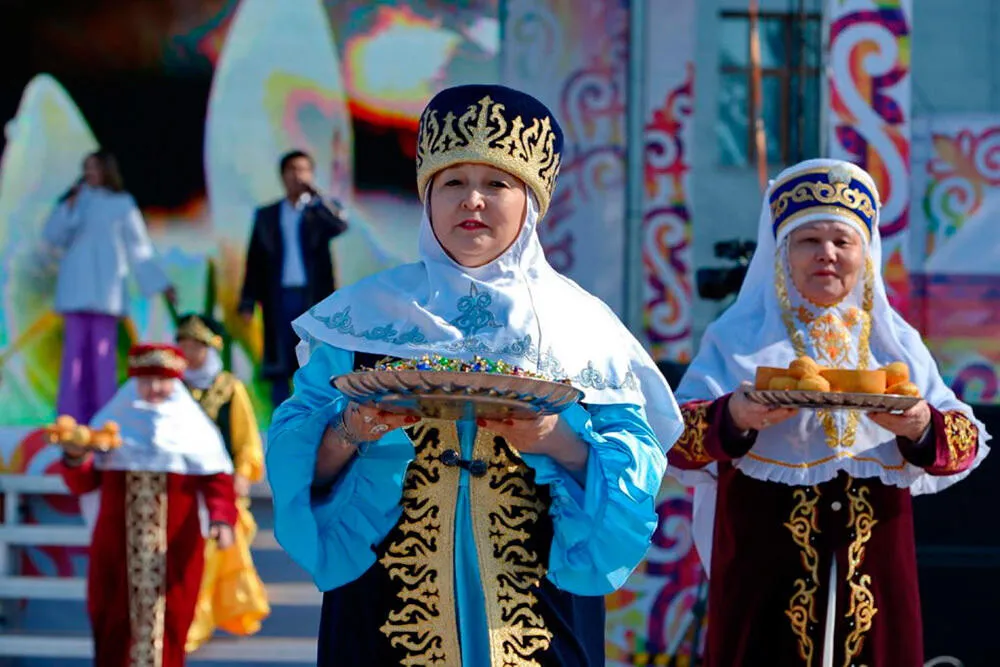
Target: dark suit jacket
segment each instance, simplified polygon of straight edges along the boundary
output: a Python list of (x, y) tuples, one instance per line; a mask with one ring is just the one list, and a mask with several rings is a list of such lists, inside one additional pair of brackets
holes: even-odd
[[(249, 243), (239, 310), (243, 313), (252, 313), (256, 302), (262, 306), (264, 325), (264, 357), (263, 372), (266, 378), (283, 374), (278, 349), (278, 327), (287, 327), (290, 323), (282, 321), (280, 306), (284, 258), (284, 243), (280, 220), (282, 200), (257, 209)], [(347, 222), (336, 212), (337, 208), (317, 197), (304, 208), (299, 228), (300, 246), (306, 278), (307, 299), (310, 307), (325, 298), (336, 289), (333, 258), (329, 247), (330, 241), (347, 230)]]

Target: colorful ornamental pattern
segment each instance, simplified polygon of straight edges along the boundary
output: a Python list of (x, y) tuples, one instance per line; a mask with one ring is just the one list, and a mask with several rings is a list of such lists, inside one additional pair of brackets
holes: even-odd
[(826, 130), (829, 141), (829, 156), (858, 164), (871, 174), (883, 201), (879, 217), (883, 248), (884, 275), (893, 307), (909, 316), (910, 296), (909, 275), (910, 265), (907, 241), (909, 227), (911, 119), (911, 50), (912, 0), (844, 0), (832, 4), (828, 36), (829, 62), (827, 83), (832, 113)]
[(379, 371), (421, 371), (444, 372), (479, 373), (513, 376), (549, 381), (555, 381), (565, 384), (571, 384), (569, 379), (554, 380), (550, 377), (540, 373), (530, 371), (507, 363), (501, 360), (493, 361), (477, 356), (470, 361), (464, 361), (436, 355), (425, 355), (417, 359), (407, 359), (381, 363), (368, 370)]

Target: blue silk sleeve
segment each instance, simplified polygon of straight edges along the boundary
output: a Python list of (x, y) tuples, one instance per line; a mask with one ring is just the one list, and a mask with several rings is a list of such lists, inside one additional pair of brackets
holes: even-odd
[(363, 449), (341, 472), (333, 487), (319, 492), (313, 488), (313, 477), (318, 448), (325, 429), (346, 407), (347, 399), (331, 385), (330, 378), (353, 370), (353, 353), (321, 344), (314, 349), (307, 363), (294, 374), (294, 394), (275, 411), (269, 431), (266, 458), (267, 477), (272, 490), (276, 539), (295, 561), (309, 572), (320, 590), (330, 590), (360, 577), (375, 561), (374, 548), (381, 543), (400, 518), (400, 501), (405, 472), (414, 454), (413, 446), (402, 430), (394, 431)]
[(536, 471), (536, 483), (549, 485), (552, 502), (550, 512), (555, 527), (550, 555), (548, 577), (559, 588), (580, 595), (603, 595), (620, 588), (645, 555), (657, 523), (655, 501), (666, 467), (666, 458), (640, 406), (629, 405), (576, 405), (564, 412), (562, 418), (590, 448), (583, 485), (553, 459), (545, 455), (525, 454), (522, 458)]

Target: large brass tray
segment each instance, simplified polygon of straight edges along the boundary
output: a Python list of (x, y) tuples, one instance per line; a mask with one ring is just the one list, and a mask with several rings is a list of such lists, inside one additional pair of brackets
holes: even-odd
[(510, 418), (534, 418), (542, 415), (557, 414), (579, 401), (584, 393), (568, 384), (519, 376), (488, 373), (418, 370), (369, 370), (349, 373), (331, 378), (333, 386), (354, 401), (394, 413), (419, 416), (423, 418), (454, 420), (465, 418), (503, 419)]

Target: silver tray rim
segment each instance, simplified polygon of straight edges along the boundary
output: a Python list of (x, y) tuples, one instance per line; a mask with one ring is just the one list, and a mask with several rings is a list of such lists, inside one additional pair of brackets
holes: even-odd
[(810, 409), (841, 410), (852, 410), (872, 412), (902, 412), (917, 404), (923, 398), (888, 394), (876, 394), (852, 392), (825, 392), (802, 390), (765, 390), (749, 389), (744, 392), (748, 399), (753, 402), (771, 407), (794, 407)]

